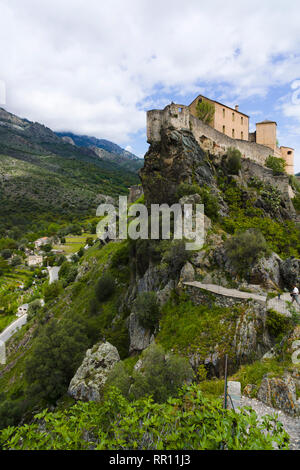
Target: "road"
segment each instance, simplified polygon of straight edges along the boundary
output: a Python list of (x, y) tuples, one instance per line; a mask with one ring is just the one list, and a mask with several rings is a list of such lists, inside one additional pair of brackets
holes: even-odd
[(60, 266), (56, 266), (52, 267), (49, 267), (47, 268), (49, 273), (49, 284), (51, 284), (59, 279), (58, 274), (59, 274)]
[(27, 314), (24, 314), (13, 322), (1, 333), (0, 334), (0, 341), (2, 341), (4, 343), (19, 329), (24, 325), (26, 324), (27, 320)]

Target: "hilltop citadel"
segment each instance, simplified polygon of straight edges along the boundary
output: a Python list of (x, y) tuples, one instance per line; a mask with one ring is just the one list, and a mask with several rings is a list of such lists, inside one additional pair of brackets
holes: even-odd
[[(234, 109), (200, 95), (189, 105), (184, 105), (172, 103), (168, 105), (162, 110), (151, 110), (147, 112), (147, 139), (149, 143), (159, 142), (161, 138), (161, 128), (169, 126), (179, 130), (190, 130), (193, 134), (196, 140), (204, 144), (206, 139), (213, 141), (215, 146), (214, 150), (217, 151), (219, 146), (220, 153), (230, 147), (234, 147), (238, 149), (244, 158), (248, 158), (255, 161), (263, 166), (270, 155), (283, 159), (286, 163), (286, 172), (290, 175), (294, 175), (294, 149), (284, 146), (278, 147), (277, 138), (277, 122), (266, 120), (256, 124), (256, 131), (252, 133), (249, 132), (249, 116), (239, 111), (238, 104)], [(197, 117), (196, 107), (198, 103), (204, 101), (208, 101), (214, 105), (214, 116), (210, 125), (206, 124)]]

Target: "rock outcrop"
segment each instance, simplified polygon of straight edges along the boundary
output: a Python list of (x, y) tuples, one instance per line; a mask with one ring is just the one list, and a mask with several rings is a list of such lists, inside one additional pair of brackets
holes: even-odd
[(129, 352), (131, 353), (140, 352), (147, 348), (154, 340), (154, 336), (150, 330), (146, 329), (140, 325), (137, 314), (135, 313), (131, 313), (128, 323), (129, 323), (128, 328), (129, 329), (130, 343)]
[(257, 398), (261, 401), (269, 406), (279, 409), (288, 414), (292, 416), (296, 416), (300, 415), (300, 405), (299, 400), (297, 403), (296, 390), (295, 380), (288, 374), (281, 378), (275, 377), (271, 377), (267, 375), (263, 378), (261, 385), (258, 391)]
[(87, 350), (85, 358), (72, 379), (69, 386), (68, 393), (77, 400), (88, 401), (100, 401), (105, 383), (112, 368), (120, 359), (117, 349), (108, 342), (97, 344), (91, 349)]
[(152, 143), (148, 152), (146, 153), (144, 166), (140, 171), (141, 178), (146, 200), (148, 204), (155, 203), (161, 204), (163, 203), (172, 204), (178, 200), (176, 193), (180, 184), (184, 182), (191, 184), (196, 183), (201, 186), (206, 185), (214, 186), (213, 172), (212, 167), (207, 158), (205, 153), (198, 144), (191, 131), (177, 131), (171, 127), (162, 130), (160, 142)]

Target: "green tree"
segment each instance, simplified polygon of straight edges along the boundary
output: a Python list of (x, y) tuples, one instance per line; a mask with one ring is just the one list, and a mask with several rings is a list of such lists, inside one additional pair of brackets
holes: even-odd
[(225, 248), (226, 254), (229, 259), (238, 273), (242, 275), (245, 275), (258, 259), (264, 256), (268, 256), (270, 254), (270, 250), (264, 237), (261, 232), (254, 229), (249, 229), (243, 232), (239, 232), (235, 235), (227, 239), (225, 243)]
[(139, 322), (145, 328), (149, 329), (153, 332), (158, 324), (160, 316), (160, 310), (159, 306), (155, 292), (143, 292), (137, 296), (134, 307), (134, 309), (137, 314)]
[(241, 168), (241, 153), (238, 149), (230, 147), (227, 151), (227, 156), (226, 165), (227, 169), (230, 174), (237, 175), (239, 172)]
[(66, 319), (59, 323), (55, 320), (50, 321), (44, 328), (37, 339), (32, 352), (26, 363), (25, 370), (25, 376), (29, 385), (28, 392), (29, 397), (32, 394), (53, 403), (66, 392), (71, 379), (82, 361), (84, 353), (89, 345), (84, 326), (81, 320), (75, 316), (71, 318)]
[(269, 168), (273, 170), (273, 174), (275, 175), (279, 175), (283, 173), (285, 173), (285, 169), (286, 163), (284, 159), (270, 155), (267, 159), (265, 165)]
[(215, 108), (214, 104), (209, 101), (204, 100), (200, 101), (197, 103), (196, 110), (197, 117), (205, 123), (208, 124), (212, 124), (213, 122), (214, 117), (215, 113)]

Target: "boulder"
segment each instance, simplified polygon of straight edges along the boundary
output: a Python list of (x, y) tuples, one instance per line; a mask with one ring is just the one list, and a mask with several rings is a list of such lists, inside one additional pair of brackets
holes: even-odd
[(128, 326), (130, 339), (130, 343), (129, 352), (131, 353), (136, 352), (140, 352), (147, 348), (154, 340), (154, 336), (150, 330), (146, 329), (140, 325), (137, 314), (132, 312), (129, 317), (129, 324)]
[(113, 367), (120, 359), (117, 349), (108, 342), (96, 344), (92, 349), (87, 350), (85, 358), (72, 379), (69, 386), (68, 393), (77, 400), (90, 401), (100, 401), (105, 383), (110, 372)]
[(300, 406), (297, 402), (296, 391), (296, 386), (294, 381), (292, 377), (288, 374), (281, 378), (277, 377), (271, 377), (267, 374), (263, 379), (260, 387), (258, 391), (257, 398), (261, 401), (267, 405), (281, 410), (285, 413), (292, 416), (296, 416), (300, 415)]
[(283, 286), (289, 289), (292, 289), (295, 284), (297, 285), (299, 280), (300, 274), (300, 260), (291, 257), (281, 262), (280, 267), (280, 272), (282, 283)]
[(187, 282), (191, 282), (195, 280), (195, 272), (193, 267), (191, 263), (187, 262), (186, 263), (181, 270), (180, 275), (180, 282), (182, 283)]
[(254, 284), (259, 284), (265, 287), (270, 288), (278, 287), (280, 284), (280, 269), (281, 259), (276, 253), (272, 253), (269, 258), (261, 258), (255, 265), (251, 270), (250, 275), (250, 282)]

